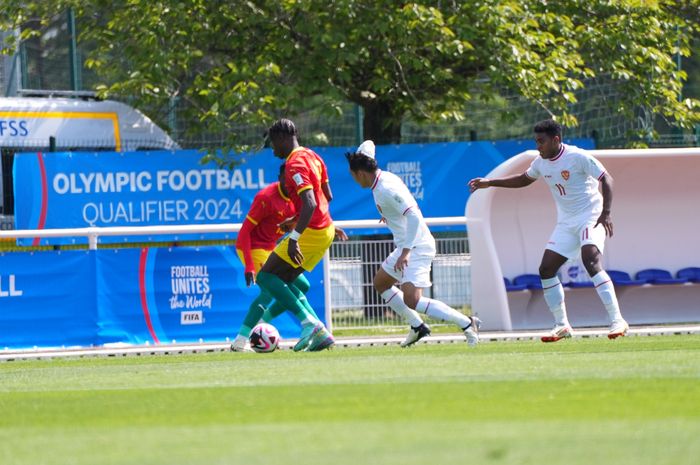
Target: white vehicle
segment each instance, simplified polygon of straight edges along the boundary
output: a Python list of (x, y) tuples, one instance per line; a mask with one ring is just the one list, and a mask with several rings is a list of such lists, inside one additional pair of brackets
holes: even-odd
[(125, 104), (115, 101), (77, 98), (33, 97), (0, 98), (0, 202), (0, 229), (13, 229), (14, 202), (12, 172), (14, 153), (30, 151), (121, 151), (179, 149), (178, 145), (160, 128), (141, 112)]

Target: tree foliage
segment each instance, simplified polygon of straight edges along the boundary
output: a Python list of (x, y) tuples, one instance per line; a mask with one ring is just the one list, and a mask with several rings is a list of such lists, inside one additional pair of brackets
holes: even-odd
[[(204, 129), (224, 132), (234, 123), (267, 124), (274, 118), (299, 111), (309, 98), (323, 99), (329, 111), (338, 110), (342, 102), (351, 101), (364, 107), (364, 135), (381, 143), (399, 142), (402, 118), (420, 121), (446, 121), (462, 119), (476, 95), (488, 99), (505, 89), (538, 103), (568, 127), (578, 123), (568, 108), (588, 79), (604, 75), (615, 81), (624, 97), (613, 111), (632, 117), (640, 106), (678, 125), (688, 127), (700, 121), (700, 102), (679, 97), (686, 74), (676, 67), (676, 55), (688, 56), (700, 22), (700, 0), (490, 0), (397, 2), (388, 0), (69, 0), (4, 0), (5, 8), (0, 14), (0, 29), (11, 30), (34, 18), (46, 21), (57, 12), (72, 6), (83, 27), (80, 39), (94, 44), (87, 65), (98, 72), (104, 83), (97, 89), (107, 96), (135, 96), (144, 103), (165, 104), (175, 97), (186, 100)], [(230, 130), (230, 145), (237, 146), (236, 133)]]

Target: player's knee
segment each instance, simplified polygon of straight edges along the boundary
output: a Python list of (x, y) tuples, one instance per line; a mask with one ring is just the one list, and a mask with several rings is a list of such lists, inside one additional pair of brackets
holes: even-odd
[(380, 294), (387, 290), (391, 288), (395, 280), (392, 279), (382, 271), (378, 271), (375, 275), (373, 279), (373, 285), (376, 291)]
[(585, 268), (590, 276), (593, 276), (602, 270), (602, 255), (598, 252), (597, 248), (594, 250), (586, 249), (582, 250), (582, 263)]
[(405, 293), (404, 296), (404, 302), (409, 308), (414, 309), (415, 309), (419, 299), (418, 297), (414, 295), (409, 293)]
[(373, 285), (377, 293), (381, 294), (387, 290), (391, 288), (391, 285), (388, 285), (385, 281), (376, 279), (376, 276), (373, 282)]
[(542, 264), (540, 265), (539, 270), (539, 275), (541, 279), (548, 279), (553, 278), (558, 270), (558, 269), (548, 264)]
[(582, 259), (584, 267), (585, 267), (588, 273), (591, 278), (593, 276), (602, 270), (602, 266), (601, 261), (599, 257), (593, 257), (595, 258)]

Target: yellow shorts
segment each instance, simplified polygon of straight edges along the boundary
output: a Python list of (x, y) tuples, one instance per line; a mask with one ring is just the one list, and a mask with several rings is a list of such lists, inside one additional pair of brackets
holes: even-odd
[[(261, 268), (267, 260), (269, 256), (273, 252), (264, 249), (251, 249), (251, 253), (253, 261), (254, 270), (257, 275)], [(245, 267), (245, 262), (242, 250), (236, 249), (237, 254), (239, 258)]]
[[(304, 258), (301, 267), (307, 271), (311, 271), (323, 258), (333, 241), (335, 236), (335, 228), (333, 224), (326, 228), (318, 230), (310, 228), (305, 229), (299, 239), (298, 243)], [(288, 255), (288, 236), (276, 246), (274, 252), (285, 261), (296, 268), (298, 267)]]

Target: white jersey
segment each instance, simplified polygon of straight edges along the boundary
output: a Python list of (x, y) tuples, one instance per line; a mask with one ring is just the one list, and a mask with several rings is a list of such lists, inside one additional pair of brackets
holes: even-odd
[(578, 147), (562, 144), (559, 153), (551, 159), (543, 159), (540, 155), (534, 160), (525, 174), (532, 179), (537, 179), (542, 175), (554, 198), (557, 209), (559, 223), (577, 223), (584, 222), (589, 218), (599, 216), (602, 210), (602, 196), (598, 188), (599, 181), (605, 174), (605, 168), (599, 161)]
[[(435, 247), (435, 242), (423, 218), (415, 200), (407, 187), (399, 177), (390, 172), (377, 170), (375, 180), (372, 186), (372, 190), (376, 206), (379, 212), (385, 220), (393, 235), (395, 244), (399, 248), (412, 248), (424, 246)], [(414, 240), (409, 245), (407, 236), (407, 224), (406, 213), (413, 208), (421, 220)]]

